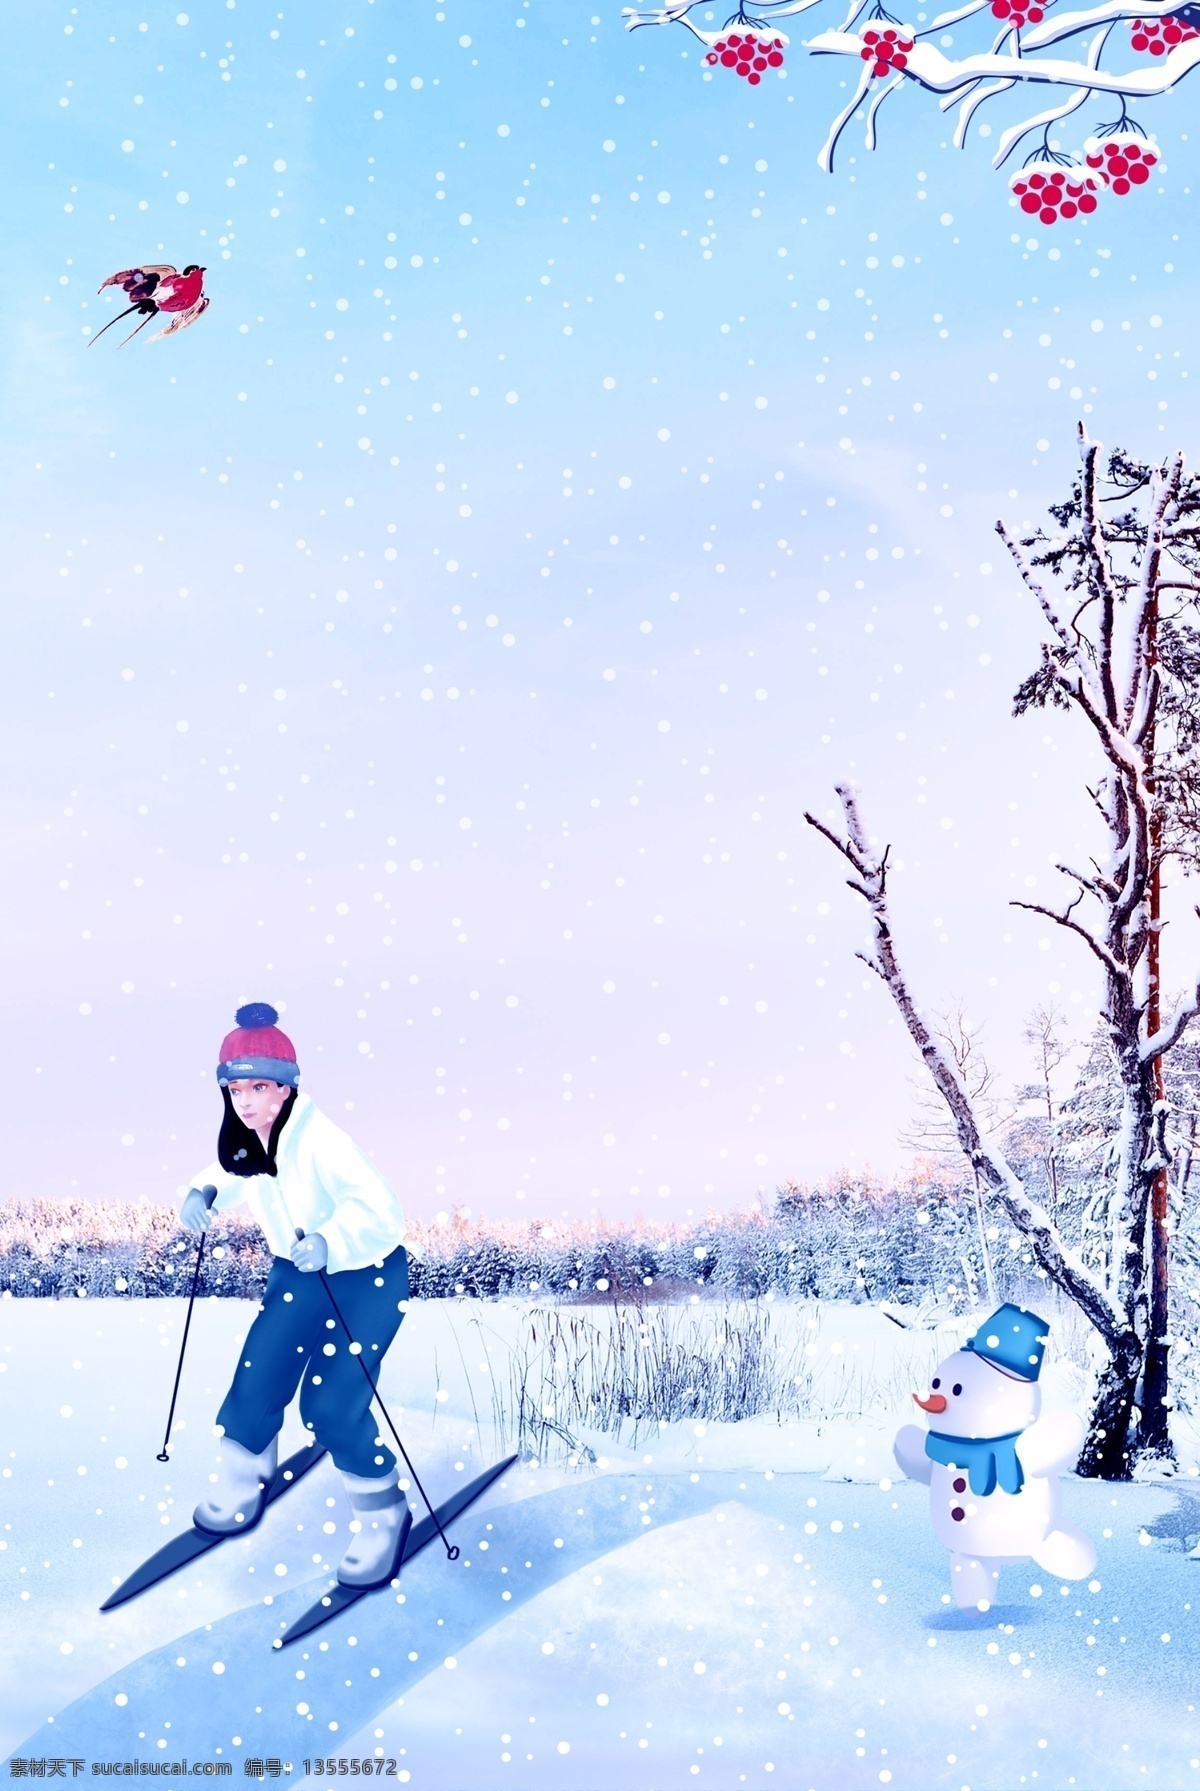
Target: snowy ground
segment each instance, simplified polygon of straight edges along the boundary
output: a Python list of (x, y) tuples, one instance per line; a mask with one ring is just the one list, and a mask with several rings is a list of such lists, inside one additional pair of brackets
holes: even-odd
[[(131, 1605), (102, 1617), (96, 1606), (137, 1561), (182, 1527), (217, 1452), (210, 1421), (251, 1307), (219, 1301), (198, 1309), (170, 1467), (155, 1462), (182, 1316), (181, 1302), (5, 1302), (0, 1404), (4, 1434), (0, 1751), (36, 1758), (232, 1760), (274, 1755), (297, 1766), (321, 1756), (394, 1759), (401, 1780), (435, 1791), (671, 1791), (680, 1786), (999, 1791), (1200, 1785), (1197, 1667), (1200, 1499), (1189, 1481), (1117, 1488), (1070, 1481), (1066, 1511), (1096, 1538), (1101, 1560), (1092, 1584), (1061, 1588), (1030, 1567), (1004, 1570), (1000, 1605), (985, 1617), (964, 1617), (948, 1606), (946, 1559), (929, 1530), (925, 1489), (897, 1479), (887, 1449), (906, 1396), (957, 1338), (909, 1337), (867, 1308), (783, 1309), (779, 1318), (815, 1343), (830, 1422), (673, 1427), (630, 1448), (593, 1434), (597, 1466), (515, 1469), (461, 1525), (462, 1558), (452, 1566), (432, 1547), (405, 1574), (403, 1595), (378, 1594), (319, 1636), (279, 1654), (270, 1639), (322, 1589), (345, 1541), (348, 1514), (334, 1470), (324, 1463), (247, 1538), (227, 1544)], [(415, 1303), (390, 1361), (387, 1389), (434, 1496), (475, 1471), (497, 1448), (482, 1340), (494, 1373), (522, 1315), (516, 1306)], [(1067, 1368), (1048, 1373), (1049, 1402), (1071, 1397)]]

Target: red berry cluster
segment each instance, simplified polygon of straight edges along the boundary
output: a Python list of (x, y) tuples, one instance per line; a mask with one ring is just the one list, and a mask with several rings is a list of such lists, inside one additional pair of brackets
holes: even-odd
[(914, 39), (903, 36), (900, 30), (890, 27), (882, 31), (868, 29), (863, 34), (863, 48), (860, 52), (861, 59), (868, 62), (874, 61), (873, 78), (883, 77), (894, 71), (903, 71), (907, 65), (907, 56), (914, 46)]
[(1098, 171), (1111, 191), (1118, 196), (1126, 196), (1134, 187), (1146, 184), (1159, 159), (1157, 149), (1133, 133), (1118, 133), (1105, 139), (1091, 138), (1084, 144), (1084, 155), (1088, 168)]
[(1010, 185), (1022, 211), (1046, 225), (1095, 212), (1097, 205), (1097, 189), (1103, 185), (1102, 178), (1087, 170), (1076, 167), (1064, 168), (1050, 162), (1032, 163), (1010, 179)]
[(753, 85), (759, 84), (767, 68), (779, 68), (784, 62), (784, 38), (745, 31), (731, 33), (714, 42), (712, 50), (704, 57), (707, 64), (733, 68), (737, 74)]
[(1133, 50), (1143, 52), (1148, 50), (1152, 55), (1161, 57), (1178, 44), (1189, 41), (1200, 35), (1200, 30), (1185, 17), (1167, 14), (1160, 18), (1143, 20), (1138, 18), (1131, 22), (1131, 46)]
[(991, 11), (997, 19), (1008, 20), (1019, 29), (1027, 23), (1034, 24), (1040, 23), (1044, 16), (1044, 8), (1030, 0), (992, 0)]

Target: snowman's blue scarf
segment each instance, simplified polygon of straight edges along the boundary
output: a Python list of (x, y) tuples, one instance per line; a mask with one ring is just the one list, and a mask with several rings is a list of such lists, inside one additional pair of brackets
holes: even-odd
[(988, 1496), (998, 1487), (1013, 1495), (1020, 1492), (1025, 1478), (1014, 1445), (1021, 1432), (1010, 1433), (997, 1437), (971, 1439), (928, 1431), (924, 1450), (928, 1458), (950, 1468), (965, 1469), (968, 1473), (971, 1492), (977, 1496)]

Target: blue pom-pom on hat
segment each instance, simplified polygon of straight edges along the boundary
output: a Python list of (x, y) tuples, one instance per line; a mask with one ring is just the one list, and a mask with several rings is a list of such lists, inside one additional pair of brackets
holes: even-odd
[(246, 1029), (255, 1029), (275, 1026), (279, 1018), (277, 1010), (267, 1002), (251, 1002), (238, 1008), (235, 1015), (235, 1020), (238, 1027)]
[(1000, 1371), (1028, 1381), (1036, 1381), (1039, 1377), (1049, 1333), (1049, 1324), (1033, 1313), (1006, 1302), (989, 1318), (965, 1344), (965, 1348), (989, 1361)]

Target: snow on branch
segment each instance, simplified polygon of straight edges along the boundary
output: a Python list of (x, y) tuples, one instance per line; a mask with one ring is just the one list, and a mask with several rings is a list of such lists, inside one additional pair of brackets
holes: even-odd
[[(1167, 93), (1200, 63), (1200, 39), (1178, 45), (1149, 67), (1119, 72), (1090, 68), (1086, 63), (1052, 59), (1036, 59), (986, 52), (952, 60), (930, 44), (918, 42), (908, 54), (906, 75), (927, 91), (940, 94), (951, 93), (970, 80), (991, 79), (1082, 88), (1086, 91), (1131, 97), (1146, 97)], [(862, 40), (847, 33), (828, 30), (811, 39), (806, 47), (815, 55), (842, 55), (862, 59)]]
[(986, 1143), (972, 1101), (954, 1062), (918, 1010), (897, 955), (888, 903), (888, 850), (877, 852), (862, 820), (856, 786), (844, 781), (835, 786), (842, 807), (846, 830), (844, 838), (807, 810), (804, 819), (833, 845), (854, 873), (847, 883), (869, 906), (873, 924), (873, 952), (859, 954), (883, 980), (950, 1113), (962, 1151), (988, 1183), (1014, 1225), (1029, 1240), (1039, 1265), (1083, 1310), (1109, 1346), (1117, 1346), (1128, 1330), (1124, 1316), (1104, 1285), (1088, 1269), (1079, 1255), (1069, 1248), (1044, 1208), (1030, 1196), (1003, 1155)]

